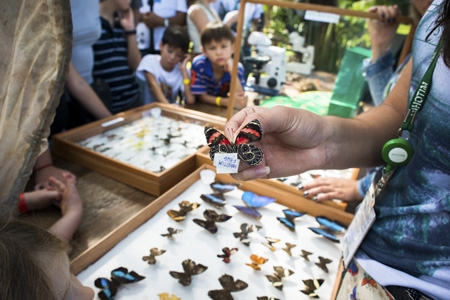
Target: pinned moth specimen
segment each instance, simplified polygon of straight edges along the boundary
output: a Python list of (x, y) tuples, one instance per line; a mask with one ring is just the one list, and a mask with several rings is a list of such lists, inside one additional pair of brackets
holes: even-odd
[(147, 261), (149, 263), (147, 264), (154, 265), (156, 262), (156, 256), (159, 256), (165, 253), (167, 251), (162, 249), (160, 250), (157, 248), (152, 248), (151, 247), (149, 256), (143, 256), (142, 259), (143, 261)]

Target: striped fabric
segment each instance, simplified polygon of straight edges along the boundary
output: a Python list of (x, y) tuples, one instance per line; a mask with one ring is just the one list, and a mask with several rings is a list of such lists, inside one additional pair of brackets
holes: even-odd
[(120, 25), (119, 21), (115, 21), (113, 30), (107, 20), (101, 18), (102, 31), (101, 38), (93, 45), (94, 53), (94, 66), (93, 73), (94, 77), (102, 78), (109, 85), (112, 96), (112, 113), (117, 113), (134, 107), (139, 98), (139, 89), (133, 72), (128, 64), (127, 55), (127, 41), (123, 29)]

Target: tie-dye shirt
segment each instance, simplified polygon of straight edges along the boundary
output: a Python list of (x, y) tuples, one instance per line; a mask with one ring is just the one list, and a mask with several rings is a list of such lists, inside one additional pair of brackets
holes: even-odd
[[(376, 200), (375, 208), (377, 219), (360, 248), (371, 258), (383, 264), (417, 277), (436, 275), (437, 269), (444, 270), (446, 274), (450, 274), (450, 94), (449, 90), (450, 76), (450, 69), (445, 65), (441, 55), (433, 74), (431, 91), (415, 121), (410, 140), (414, 153), (411, 161), (405, 166), (398, 168), (385, 189)], [(417, 87), (429, 65), (434, 51), (442, 33), (442, 28), (438, 28), (426, 39), (434, 24), (436, 18), (443, 6), (440, 0), (436, 0), (422, 19), (415, 36), (413, 47), (413, 67), (410, 96)], [(450, 278), (441, 283), (450, 290)], [(400, 281), (398, 285), (404, 285)]]

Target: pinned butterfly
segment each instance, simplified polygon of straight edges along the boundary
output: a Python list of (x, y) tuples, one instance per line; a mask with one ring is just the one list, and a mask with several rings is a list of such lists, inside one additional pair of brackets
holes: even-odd
[(94, 283), (96, 287), (102, 289), (98, 294), (99, 298), (103, 300), (110, 300), (114, 299), (120, 286), (126, 284), (137, 282), (142, 280), (146, 277), (140, 275), (133, 271), (129, 272), (127, 268), (119, 267), (111, 272), (111, 278), (109, 279), (101, 277), (96, 279)]
[(216, 153), (237, 153), (239, 159), (252, 166), (258, 165), (263, 159), (264, 155), (261, 148), (249, 143), (251, 143), (260, 141), (262, 137), (262, 129), (259, 120), (256, 119), (251, 121), (241, 129), (237, 136), (234, 143), (230, 142), (222, 133), (215, 129), (207, 126), (204, 131), (207, 141), (207, 143), (210, 148), (210, 152), (209, 152), (211, 160), (214, 161), (214, 157)]
[(232, 300), (234, 299), (231, 293), (234, 292), (238, 292), (243, 290), (247, 288), (248, 284), (240, 279), (234, 280), (233, 276), (226, 274), (224, 274), (218, 279), (223, 289), (217, 290), (209, 290), (208, 295), (211, 299), (216, 300)]

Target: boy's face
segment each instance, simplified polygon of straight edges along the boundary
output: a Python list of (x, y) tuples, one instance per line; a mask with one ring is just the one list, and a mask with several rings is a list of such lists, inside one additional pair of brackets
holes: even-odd
[(160, 47), (161, 58), (160, 63), (164, 70), (169, 71), (173, 70), (174, 67), (180, 62), (184, 59), (185, 53), (178, 47), (174, 47), (167, 44), (161, 44)]
[(207, 44), (203, 46), (203, 52), (206, 57), (210, 60), (213, 65), (220, 66), (222, 67), (226, 65), (228, 61), (231, 57), (233, 52), (233, 43), (229, 40), (223, 39), (220, 41), (216, 41), (214, 40)]

